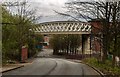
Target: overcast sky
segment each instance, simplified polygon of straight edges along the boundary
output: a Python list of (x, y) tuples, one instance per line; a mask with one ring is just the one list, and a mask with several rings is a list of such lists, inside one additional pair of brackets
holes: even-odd
[(46, 16), (55, 15), (55, 12), (52, 10), (61, 11), (59, 12), (63, 12), (66, 10), (62, 7), (64, 7), (65, 2), (67, 2), (67, 0), (33, 0), (35, 1), (31, 0), (31, 2), (36, 3), (32, 5), (39, 11), (39, 14), (43, 14), (41, 15)]
[[(69, 0), (26, 0), (29, 1), (31, 3), (31, 7), (35, 8), (36, 10), (37, 8), (37, 13), (40, 15), (44, 16), (48, 16), (55, 15), (55, 12), (52, 10), (61, 11), (59, 12), (63, 12), (66, 10), (63, 8), (65, 3), (66, 2)], [(16, 1), (18, 0), (1, 0), (4, 2), (11, 2)], [(19, 0), (19, 2), (22, 1), (24, 0)]]
[[(45, 20), (49, 20), (47, 19), (51, 20), (53, 20), (51, 19), (56, 20), (56, 17), (57, 17), (55, 12), (52, 10), (55, 10), (59, 12), (66, 12), (66, 8), (63, 7), (65, 7), (65, 3), (69, 1), (75, 1), (73, 0), (25, 0), (29, 2), (30, 2), (30, 7), (33, 7), (31, 8), (36, 9), (36, 15), (45, 17), (48, 19), (42, 18)], [(20, 1), (18, 2), (26, 1), (24, 0), (2, 0), (2, 2), (13, 2)], [(82, 1), (94, 1), (92, 0), (79, 0)], [(15, 11), (13, 8), (12, 11)], [(62, 18), (64, 17), (60, 18), (60, 19), (64, 19)], [(57, 19), (59, 20), (58, 17)], [(54, 17), (55, 19), (53, 19)], [(41, 21), (43, 21), (42, 19)], [(1, 0), (0, 1), (1, 3)]]

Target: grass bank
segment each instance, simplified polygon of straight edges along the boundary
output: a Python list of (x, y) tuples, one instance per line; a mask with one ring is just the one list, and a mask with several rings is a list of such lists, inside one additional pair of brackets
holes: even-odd
[(88, 64), (94, 67), (95, 67), (105, 74), (108, 75), (119, 75), (120, 77), (120, 67), (114, 67), (112, 66), (112, 62), (110, 60), (106, 60), (106, 62), (104, 64), (100, 62), (95, 58), (87, 58), (81, 61), (83, 61), (83, 62)]

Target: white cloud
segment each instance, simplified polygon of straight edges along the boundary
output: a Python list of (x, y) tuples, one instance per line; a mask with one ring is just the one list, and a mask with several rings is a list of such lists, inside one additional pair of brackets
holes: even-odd
[(30, 2), (38, 2), (46, 4), (55, 4), (60, 5), (64, 5), (64, 3), (68, 0), (30, 0)]
[(3, 0), (0, 0), (0, 4), (2, 1)]
[(34, 3), (32, 0), (30, 1), (33, 2), (33, 5), (37, 10), (38, 8), (38, 12), (40, 12), (37, 14), (41, 14), (45, 16), (53, 15), (56, 13), (52, 10), (54, 10), (62, 12), (66, 10), (62, 7), (64, 7), (64, 3), (68, 1), (66, 0), (35, 0)]
[[(52, 10), (61, 11), (59, 12), (63, 12), (66, 10), (63, 8), (65, 3), (66, 2), (69, 0), (25, 0), (29, 2), (30, 2), (32, 8), (38, 9), (37, 10), (38, 13), (37, 14), (45, 16), (53, 15), (56, 13)], [(26, 1), (24, 0), (3, 0), (3, 2), (11, 2), (20, 1), (18, 2)]]

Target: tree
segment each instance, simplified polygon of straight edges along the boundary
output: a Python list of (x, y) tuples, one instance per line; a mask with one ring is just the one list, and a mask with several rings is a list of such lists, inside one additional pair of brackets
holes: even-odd
[(74, 35), (70, 34), (72, 35), (53, 35), (52, 40), (51, 38), (50, 43), (54, 51), (54, 54), (57, 54), (62, 52), (64, 54), (77, 54), (77, 49), (80, 45), (81, 37), (78, 35)]
[[(3, 37), (2, 35), (3, 41), (3, 52), (5, 55), (9, 55), (10, 56), (9, 54), (4, 53), (5, 51), (9, 53), (13, 51), (14, 51), (17, 58), (19, 58), (19, 60), (21, 60), (20, 55), (21, 57), (21, 52), (22, 46), (26, 45), (27, 47), (28, 45), (29, 49), (33, 49), (35, 47), (34, 45), (35, 41), (32, 40), (35, 40), (32, 35), (35, 33), (31, 31), (32, 27), (35, 25), (35, 21), (40, 17), (36, 17), (35, 14), (35, 10), (31, 10), (30, 7), (26, 1), (22, 1), (24, 2), (10, 2), (6, 3), (8, 2), (2, 4), (3, 10), (2, 15), (3, 13), (2, 18), (3, 18), (2, 22), (3, 30), (2, 28), (3, 33)], [(14, 7), (14, 10), (16, 7), (16, 11), (14, 12), (9, 10), (11, 10), (11, 7)], [(35, 50), (32, 52), (36, 52)], [(12, 56), (8, 58), (10, 58), (13, 56), (11, 55)], [(14, 59), (16, 59), (15, 56)], [(13, 54), (12, 52), (11, 54)]]
[(118, 25), (120, 24), (115, 22), (118, 20), (116, 19), (120, 17), (119, 14), (120, 16), (120, 1), (116, 2), (115, 1), (111, 2), (108, 2), (100, 0), (97, 3), (96, 1), (92, 2), (82, 2), (78, 0), (74, 1), (73, 1), (66, 3), (66, 8), (68, 9), (67, 13), (59, 13), (59, 14), (67, 16), (70, 16), (78, 19), (79, 20), (81, 18), (86, 19), (84, 20), (89, 21), (95, 19), (99, 20), (100, 24), (100, 27), (94, 27), (93, 25), (93, 28), (98, 30), (99, 31), (95, 33), (93, 32), (95, 37), (97, 37), (101, 39), (102, 41), (102, 42), (101, 46), (102, 44), (103, 56), (102, 58), (103, 64), (107, 58), (108, 53), (110, 50), (110, 42), (111, 44), (110, 40), (111, 42), (114, 38), (114, 47), (115, 45), (113, 53), (117, 50), (116, 47), (116, 41), (117, 43), (116, 39), (117, 41), (116, 37), (117, 35), (115, 34), (119, 34), (116, 32), (119, 32), (119, 28), (120, 29)]
[(112, 18), (112, 23), (111, 21), (113, 28), (112, 26), (112, 31), (113, 39), (112, 40), (114, 45), (113, 48), (113, 65), (114, 67), (116, 63), (115, 62), (115, 56), (118, 56), (119, 55), (119, 51), (117, 50), (119, 50), (118, 45), (119, 47), (119, 40), (120, 28), (120, 24), (119, 26), (120, 20), (120, 1), (118, 2), (114, 2), (111, 7), (112, 9), (112, 14), (111, 12)]

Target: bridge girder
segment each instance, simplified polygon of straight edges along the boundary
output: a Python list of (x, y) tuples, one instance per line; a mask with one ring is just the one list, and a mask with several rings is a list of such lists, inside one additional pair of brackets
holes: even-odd
[(89, 23), (81, 22), (74, 21), (74, 22), (69, 21), (65, 22), (61, 21), (62, 22), (58, 21), (60, 22), (53, 22), (41, 23), (35, 26), (34, 26), (33, 30), (35, 33), (36, 34), (90, 34), (91, 32), (91, 25)]

